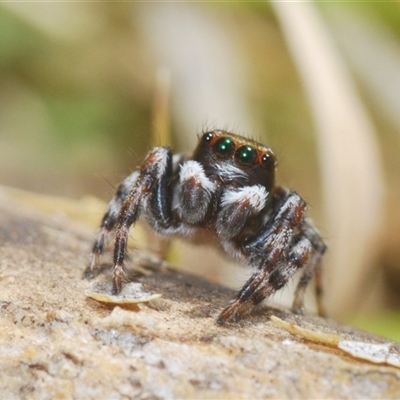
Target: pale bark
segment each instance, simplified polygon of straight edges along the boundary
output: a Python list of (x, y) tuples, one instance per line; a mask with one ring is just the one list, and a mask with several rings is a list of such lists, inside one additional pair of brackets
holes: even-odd
[[(161, 298), (145, 304), (114, 306), (86, 298), (85, 291), (90, 284), (81, 275), (87, 263), (94, 231), (80, 216), (71, 217), (70, 206), (79, 210), (83, 203), (49, 199), (39, 204), (36, 197), (22, 196), (5, 188), (0, 188), (0, 390), (2, 399), (44, 399), (65, 398), (84, 399), (129, 398), (136, 399), (249, 398), (400, 398), (400, 369), (395, 367), (399, 349), (394, 344), (390, 350), (396, 362), (379, 364), (360, 358), (356, 358), (339, 349), (335, 342), (318, 343), (311, 337), (293, 335), (269, 320), (271, 314), (311, 331), (361, 343), (386, 343), (383, 339), (312, 316), (294, 317), (288, 310), (266, 307), (237, 323), (221, 327), (215, 323), (216, 316), (233, 295), (232, 291), (194, 276), (170, 270), (154, 271), (140, 279), (148, 290), (162, 294)], [(109, 274), (104, 273), (99, 280), (109, 280)], [(46, 201), (50, 212), (44, 213)]]

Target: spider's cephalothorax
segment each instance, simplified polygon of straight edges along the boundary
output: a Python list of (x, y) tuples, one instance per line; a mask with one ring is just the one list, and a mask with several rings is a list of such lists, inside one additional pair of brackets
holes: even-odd
[(326, 248), (318, 232), (306, 214), (306, 203), (297, 193), (274, 185), (276, 162), (275, 156), (269, 148), (249, 139), (220, 130), (203, 133), (192, 156), (185, 154), (172, 155), (170, 147), (156, 147), (150, 151), (138, 171), (127, 177), (119, 187), (109, 205), (93, 247), (91, 262), (85, 273), (86, 277), (92, 277), (99, 271), (99, 259), (104, 250), (106, 237), (111, 231), (115, 231), (113, 289), (115, 293), (120, 292), (129, 230), (141, 214), (145, 215), (151, 227), (161, 234), (182, 236), (194, 240), (208, 235), (229, 254), (253, 268), (253, 273), (238, 294), (222, 312), (217, 321), (221, 324), (230, 319), (236, 319), (279, 289), (283, 287), (299, 268), (304, 268), (296, 289), (293, 307), (294, 312), (302, 312), (305, 288), (315, 274), (318, 311), (323, 314), (321, 301), (322, 291), (321, 260)]

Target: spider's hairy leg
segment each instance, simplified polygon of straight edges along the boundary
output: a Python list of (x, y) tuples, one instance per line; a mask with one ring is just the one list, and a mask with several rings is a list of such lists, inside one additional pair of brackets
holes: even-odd
[(222, 208), (218, 215), (215, 229), (220, 238), (227, 240), (229, 240), (237, 236), (242, 230), (249, 218), (249, 217), (260, 213), (265, 206), (268, 195), (268, 193), (264, 187), (260, 185), (255, 185), (251, 186), (247, 186), (234, 190), (226, 190), (221, 197), (221, 206)]
[(284, 287), (292, 276), (296, 273), (297, 270), (305, 265), (310, 257), (312, 250), (310, 242), (306, 239), (303, 239), (296, 244), (290, 252), (288, 260), (282, 262), (276, 266), (274, 271), (268, 275), (268, 277), (244, 304), (243, 302), (231, 317), (231, 318), (236, 319), (247, 312), (280, 289)]
[(184, 163), (181, 166), (179, 177), (181, 190), (180, 194), (181, 216), (184, 221), (190, 224), (195, 224), (204, 220), (213, 195), (217, 189), (217, 185), (206, 176), (203, 166), (198, 162), (194, 160), (189, 160)]
[(110, 233), (115, 227), (123, 202), (135, 183), (139, 176), (139, 172), (135, 171), (126, 178), (119, 186), (108, 206), (107, 210), (102, 219), (101, 224), (92, 248), (89, 265), (84, 272), (84, 276), (89, 279), (95, 277), (100, 270), (99, 265), (101, 256), (104, 252), (105, 244)]
[(274, 232), (270, 231), (269, 243), (266, 247), (265, 259), (245, 284), (236, 297), (221, 313), (217, 320), (218, 324), (222, 325), (229, 319), (236, 321), (245, 310), (246, 309), (246, 305), (252, 298), (254, 294), (263, 282), (269, 279), (274, 272), (276, 267), (285, 257), (284, 253), (290, 244), (293, 234), (292, 230), (279, 228)]
[(305, 291), (310, 280), (315, 276), (315, 288), (318, 314), (321, 316), (327, 316), (322, 301), (323, 293), (322, 270), (322, 258), (326, 250), (326, 246), (323, 242), (317, 230), (307, 218), (304, 222), (303, 231), (303, 235), (308, 238), (312, 245), (313, 251), (309, 261), (300, 279), (296, 288), (292, 309), (293, 313), (301, 314), (303, 311)]
[(260, 267), (257, 270), (248, 280), (235, 299), (232, 299), (227, 307), (226, 306), (217, 319), (217, 323), (222, 326), (227, 320), (231, 319), (236, 320), (238, 310), (249, 300), (258, 287), (265, 279), (269, 273), (267, 268)]
[(312, 247), (307, 238), (303, 238), (292, 248), (288, 256), (288, 260), (277, 266), (266, 282), (252, 295), (251, 300), (252, 305), (256, 305), (263, 301), (266, 298), (285, 286), (289, 280), (295, 273), (298, 269), (303, 267), (308, 261), (312, 252)]
[[(168, 188), (172, 169), (171, 165), (172, 159), (171, 149), (168, 147), (156, 147), (148, 153), (141, 167), (140, 173), (135, 183), (123, 203), (118, 218), (115, 240), (114, 253), (113, 286), (113, 293), (116, 294), (121, 291), (121, 287), (122, 276), (124, 272), (124, 260), (130, 228), (138, 219), (146, 200), (150, 197), (150, 207), (158, 213), (163, 214), (166, 209), (166, 204), (164, 203), (163, 196)], [(168, 215), (163, 215), (168, 219)]]
[(285, 198), (280, 198), (283, 203), (278, 209), (279, 210), (263, 227), (264, 231), (254, 239), (244, 244), (242, 248), (249, 260), (251, 265), (256, 265), (258, 266), (256, 271), (245, 284), (234, 300), (223, 310), (217, 320), (218, 324), (224, 324), (229, 318), (236, 319), (239, 315), (239, 311), (242, 306), (250, 300), (261, 284), (264, 281), (275, 273), (276, 268), (284, 262), (288, 262), (288, 254), (292, 251), (294, 235), (293, 229), (299, 225), (303, 219), (306, 208), (306, 204), (298, 194), (294, 192), (290, 192)]

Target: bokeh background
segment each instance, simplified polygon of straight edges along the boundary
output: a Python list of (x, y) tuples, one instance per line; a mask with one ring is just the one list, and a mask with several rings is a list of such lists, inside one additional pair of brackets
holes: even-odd
[[(397, 2), (318, 3), (245, 2), (239, 3), (149, 3), (65, 2), (39, 3), (9, 2), (0, 4), (0, 184), (40, 193), (77, 198), (92, 194), (108, 202), (116, 185), (137, 166), (151, 146), (169, 142), (176, 152), (191, 150), (204, 129), (225, 128), (261, 141), (273, 148), (279, 159), (278, 182), (299, 192), (310, 205), (310, 213), (329, 245), (326, 267), (326, 305), (332, 317), (400, 341), (400, 219), (399, 207), (400, 189), (400, 6)], [(245, 278), (246, 269), (234, 267), (207, 249), (196, 250), (191, 247), (174, 250), (174, 261), (183, 267), (238, 289)], [(289, 304), (295, 285), (291, 284), (286, 294), (277, 294), (273, 300)]]

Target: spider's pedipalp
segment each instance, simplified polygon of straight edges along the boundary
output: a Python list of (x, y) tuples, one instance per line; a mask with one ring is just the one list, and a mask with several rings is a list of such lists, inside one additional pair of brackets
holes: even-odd
[(204, 170), (201, 164), (193, 160), (189, 160), (181, 165), (180, 174), (180, 183), (181, 187), (180, 198), (181, 216), (184, 221), (191, 224), (196, 224), (204, 219), (212, 197), (217, 187), (216, 183), (212, 182), (205, 174)]
[(265, 206), (268, 195), (268, 193), (264, 187), (260, 185), (252, 185), (233, 190), (226, 190), (221, 197), (221, 211), (219, 212), (216, 224), (216, 232), (223, 240), (229, 240), (237, 236), (241, 231), (247, 222), (249, 217), (257, 214), (261, 212)]
[(260, 185), (255, 185), (251, 186), (246, 186), (241, 188), (237, 190), (226, 190), (222, 196), (221, 201), (221, 206), (226, 207), (236, 203), (246, 204), (252, 208), (254, 212), (260, 212), (265, 206), (268, 193), (264, 187)]

